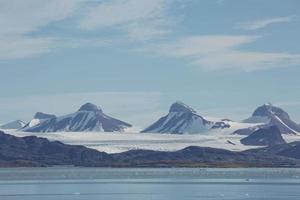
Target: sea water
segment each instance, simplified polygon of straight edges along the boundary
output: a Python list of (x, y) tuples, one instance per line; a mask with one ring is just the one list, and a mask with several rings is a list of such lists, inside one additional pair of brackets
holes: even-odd
[(194, 199), (233, 200), (237, 199), (250, 200), (259, 200), (263, 199), (278, 200), (300, 200), (300, 169), (258, 169), (254, 168), (248, 169), (213, 169), (209, 168), (205, 169), (195, 168), (190, 169), (184, 168), (140, 168), (136, 169), (114, 168), (95, 168), (55, 167), (53, 168), (4, 168), (0, 169), (0, 200), (93, 200), (105, 199), (112, 200), (190, 200)]

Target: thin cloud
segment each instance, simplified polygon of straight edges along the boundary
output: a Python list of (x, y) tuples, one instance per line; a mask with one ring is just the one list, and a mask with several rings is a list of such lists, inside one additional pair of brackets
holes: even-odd
[(260, 29), (273, 24), (280, 23), (290, 22), (295, 18), (292, 16), (288, 16), (284, 17), (276, 17), (267, 19), (263, 19), (249, 22), (247, 22), (239, 24), (239, 27), (245, 30), (253, 30)]
[(129, 23), (138, 21), (142, 21), (159, 17), (161, 17), (164, 5), (166, 1), (164, 0), (154, 0), (150, 1), (146, 0), (127, 0), (123, 1), (117, 0), (112, 1), (104, 2), (96, 6), (90, 8), (87, 14), (81, 22), (80, 25), (81, 28), (90, 30), (94, 29), (111, 27), (112, 26), (121, 25), (125, 23)]
[(35, 38), (16, 36), (18, 37), (8, 37), (0, 38), (0, 60), (3, 59), (10, 59), (23, 58), (30, 57), (44, 53), (45, 53), (49, 52), (53, 43), (54, 39), (52, 38)]
[[(25, 1), (11, 0), (0, 1), (0, 60), (24, 58), (30, 57), (50, 52), (53, 50), (61, 48), (80, 48), (81, 45), (86, 46), (90, 43), (92, 47), (106, 45), (108, 41), (115, 44), (119, 41), (122, 43), (131, 41), (144, 41), (161, 38), (172, 31), (168, 28), (172, 24), (168, 19), (166, 10), (170, 3), (178, 0), (123, 0), (101, 1), (92, 2), (85, 0), (47, 0), (43, 1), (29, 0)], [(79, 24), (80, 29), (90, 32), (102, 30), (107, 28), (115, 35), (119, 33), (119, 38), (77, 38), (73, 36), (66, 39), (65, 36), (61, 36), (57, 34), (53, 37), (46, 36), (38, 33), (45, 27), (53, 23), (57, 23), (70, 17), (77, 20), (74, 22)], [(71, 45), (70, 41), (73, 41)]]
[(109, 28), (113, 30), (118, 30), (122, 32), (126, 33), (129, 39), (138, 40), (146, 40), (154, 38), (159, 38), (164, 35), (171, 31), (168, 26), (171, 24), (168, 20), (167, 13), (166, 11), (169, 5), (173, 1), (169, 0), (112, 0), (114, 1), (103, 2), (99, 4), (89, 8), (87, 12), (84, 17), (80, 20), (79, 27), (84, 30), (91, 31), (105, 29)]
[[(252, 43), (263, 37), (259, 36), (235, 35), (207, 35), (185, 36), (177, 37), (175, 26), (178, 26), (177, 17), (169, 13), (169, 9), (173, 3), (178, 2), (177, 6), (185, 4), (190, 1), (176, 0), (120, 0), (102, 1), (70, 0), (55, 0), (41, 1), (29, 0), (25, 2), (16, 0), (2, 0), (0, 4), (0, 60), (31, 57), (41, 54), (50, 52), (54, 49), (67, 48), (95, 47), (103, 48), (110, 46), (121, 48), (125, 47), (128, 50), (138, 48), (153, 52), (161, 56), (178, 58), (183, 59), (192, 64), (202, 69), (209, 70), (222, 70), (231, 69), (236, 70), (249, 71), (279, 67), (283, 67), (295, 65), (300, 63), (300, 55), (286, 52), (269, 52), (251, 51), (243, 49), (244, 45)], [(81, 31), (100, 33), (103, 31), (113, 36), (97, 36), (93, 38), (82, 36), (77, 37), (72, 35), (68, 37), (67, 34), (63, 36), (58, 34), (54, 37), (45, 36), (36, 32), (52, 23), (58, 22), (72, 17), (73, 23), (77, 23)], [(293, 16), (287, 16), (245, 23), (243, 25), (245, 29), (252, 30), (264, 27), (274, 23), (287, 22), (292, 20)]]
[(37, 36), (30, 36), (30, 34), (51, 23), (54, 22), (60, 21), (72, 15), (82, 2), (82, 0), (47, 0), (43, 1), (29, 0), (24, 1), (14, 0), (1, 0), (0, 5), (0, 59), (9, 59), (30, 57), (48, 52), (51, 49), (55, 39), (47, 37)]
[(202, 69), (207, 70), (225, 70), (229, 69), (241, 71), (250, 71), (266, 69), (278, 67), (284, 67), (299, 64), (300, 62), (300, 55), (296, 54), (268, 52), (251, 51), (243, 50), (242, 47), (247, 44), (252, 43), (262, 37), (258, 36), (228, 36), (218, 35), (216, 36), (194, 36), (181, 38), (168, 43), (153, 45), (145, 50), (155, 52), (162, 56), (166, 56), (185, 59), (189, 62)]

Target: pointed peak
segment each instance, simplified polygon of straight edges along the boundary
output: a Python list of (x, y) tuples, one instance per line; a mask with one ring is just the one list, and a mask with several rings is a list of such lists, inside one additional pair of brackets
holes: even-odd
[(197, 112), (190, 107), (182, 102), (178, 101), (176, 101), (176, 102), (172, 104), (169, 110), (169, 112), (190, 112), (195, 113)]
[(101, 108), (95, 105), (96, 104), (89, 103), (85, 103), (87, 104), (82, 105), (79, 110), (80, 111), (101, 111), (102, 112)]
[(55, 115), (51, 114), (49, 114), (41, 112), (37, 112), (34, 116), (34, 119), (47, 119), (57, 117)]

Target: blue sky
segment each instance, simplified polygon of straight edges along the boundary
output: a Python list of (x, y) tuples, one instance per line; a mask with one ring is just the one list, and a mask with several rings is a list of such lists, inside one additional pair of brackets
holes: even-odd
[(145, 126), (166, 112), (170, 104), (177, 100), (185, 102), (204, 115), (230, 118), (238, 120), (248, 117), (258, 105), (268, 102), (278, 105), (287, 110), (296, 121), (300, 122), (300, 45), (300, 1), (296, 0), (183, 0), (47, 0), (43, 1), (33, 0), (22, 1), (14, 0), (1, 0), (0, 5), (0, 67), (2, 75), (0, 81), (0, 123), (17, 119), (29, 120), (36, 111), (64, 114), (74, 111), (84, 102), (90, 101), (102, 107), (105, 112), (141, 127)]

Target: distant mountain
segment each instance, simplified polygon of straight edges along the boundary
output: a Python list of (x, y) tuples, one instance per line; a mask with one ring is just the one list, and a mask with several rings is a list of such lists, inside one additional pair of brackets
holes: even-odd
[(195, 133), (204, 132), (210, 129), (214, 124), (214, 123), (205, 119), (201, 116), (197, 114), (195, 110), (181, 102), (177, 102), (173, 104), (172, 104), (167, 115), (161, 118), (157, 121), (141, 132), (146, 133), (170, 133), (174, 134)]
[(48, 119), (56, 117), (55, 115), (51, 114), (49, 114), (41, 112), (37, 112), (34, 116), (34, 119), (41, 119), (39, 120), (44, 119)]
[(278, 126), (271, 126), (267, 127), (261, 128), (255, 131), (248, 136), (242, 139), (241, 138), (241, 143), (245, 145), (258, 146), (271, 146), (275, 145), (282, 144), (286, 143), (281, 134), (280, 131), (277, 127)]
[(56, 116), (52, 114), (49, 114), (41, 112), (37, 112), (34, 116), (32, 120), (23, 127), (23, 130), (27, 130), (27, 129), (35, 126), (49, 119), (55, 118)]
[(57, 141), (50, 141), (44, 138), (40, 138), (35, 136), (19, 137), (12, 136), (0, 131), (0, 167), (9, 167), (13, 166), (18, 167), (41, 166), (70, 165), (92, 167), (183, 167), (300, 167), (300, 142), (288, 144), (278, 145), (261, 149), (257, 149), (241, 152), (236, 152), (220, 149), (205, 147), (201, 147), (191, 146), (178, 151), (168, 152), (144, 150), (133, 150), (121, 153), (113, 154), (109, 154), (77, 145), (67, 145)]
[(230, 122), (231, 122), (233, 121), (221, 120), (223, 121), (219, 121), (215, 122), (213, 126), (212, 125), (212, 129), (219, 129), (230, 128), (231, 127)]
[(24, 127), (26, 123), (20, 120), (16, 120), (11, 122), (10, 122), (6, 124), (0, 126), (0, 129), (20, 129)]
[[(300, 126), (291, 119), (287, 112), (286, 112), (282, 109), (278, 107), (276, 107), (270, 104), (264, 104), (264, 105), (257, 108), (254, 112), (251, 117), (245, 120), (244, 121), (244, 122), (249, 123), (260, 123), (268, 125), (268, 126), (275, 125), (279, 128), (280, 132), (284, 134), (296, 134), (300, 133)], [(251, 133), (251, 129), (250, 132), (248, 133)]]
[(88, 131), (86, 132), (98, 131), (111, 132), (122, 131), (126, 128), (131, 127), (131, 125), (127, 123), (111, 117), (103, 113), (101, 109), (95, 105), (90, 103), (85, 103), (87, 104), (82, 105), (78, 111), (74, 113), (59, 117), (54, 117), (45, 120), (36, 125), (24, 129), (24, 131), (31, 132), (57, 132), (61, 131), (72, 132), (81, 132)]

